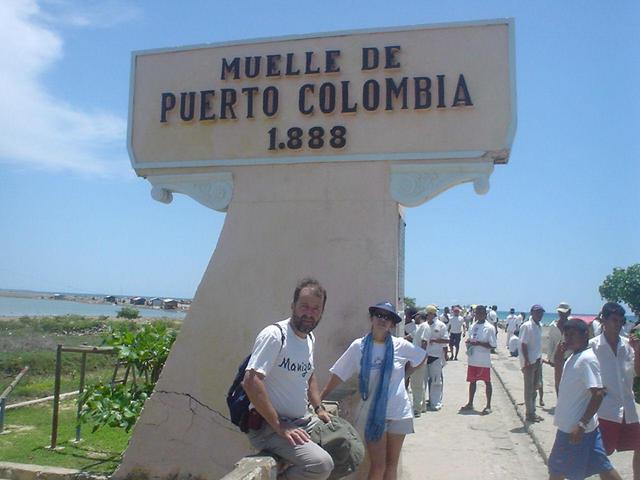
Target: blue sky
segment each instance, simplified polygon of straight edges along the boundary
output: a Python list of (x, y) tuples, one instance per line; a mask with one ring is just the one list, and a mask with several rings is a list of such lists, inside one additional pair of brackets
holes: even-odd
[(169, 206), (151, 200), (149, 184), (133, 174), (125, 147), (131, 51), (145, 49), (304, 33), (511, 17), (515, 18), (518, 125), (509, 165), (496, 167), (487, 196), (477, 196), (470, 184), (455, 187), (422, 206), (406, 210), (406, 294), (417, 298), (419, 303), (496, 303), (502, 308), (528, 309), (532, 303), (541, 303), (550, 311), (560, 300), (572, 303), (575, 312), (595, 312), (602, 303), (596, 288), (613, 268), (640, 262), (640, 134), (640, 96), (636, 87), (640, 74), (637, 47), (640, 43), (640, 3), (636, 1), (545, 1), (529, 2), (497, 1), (315, 2), (164, 1), (6, 0), (0, 3), (0, 84), (4, 93), (0, 109), (0, 252), (0, 288), (192, 297), (215, 247), (225, 216), (178, 194)]

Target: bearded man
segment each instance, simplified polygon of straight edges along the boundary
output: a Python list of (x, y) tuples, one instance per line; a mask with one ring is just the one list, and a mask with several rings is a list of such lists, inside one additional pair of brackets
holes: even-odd
[[(322, 406), (319, 389), (314, 376), (314, 340), (311, 332), (319, 324), (326, 302), (326, 291), (316, 279), (307, 278), (297, 283), (291, 307), (291, 317), (263, 329), (258, 335), (244, 376), (243, 387), (250, 401), (250, 416), (248, 437), (253, 447), (274, 453), (292, 465), (281, 475), (288, 479), (306, 479), (323, 480), (329, 477), (334, 466), (331, 456), (317, 444), (310, 440), (309, 432), (320, 421), (329, 422), (330, 418)], [(312, 406), (315, 414), (309, 414), (308, 403)]]

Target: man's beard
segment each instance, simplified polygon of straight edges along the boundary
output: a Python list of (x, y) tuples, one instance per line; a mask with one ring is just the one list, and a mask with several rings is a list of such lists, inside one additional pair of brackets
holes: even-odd
[[(291, 320), (295, 328), (302, 333), (307, 334), (314, 330), (318, 326), (319, 320), (315, 321), (310, 317), (305, 315), (299, 316), (292, 314)], [(313, 323), (310, 325), (304, 322), (311, 320)]]

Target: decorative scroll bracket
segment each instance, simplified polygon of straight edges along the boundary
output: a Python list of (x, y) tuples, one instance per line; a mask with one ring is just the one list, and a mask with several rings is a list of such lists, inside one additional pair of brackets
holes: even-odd
[(458, 163), (403, 164), (390, 166), (390, 190), (392, 198), (402, 205), (408, 207), (419, 206), (444, 191), (458, 184), (469, 182), (473, 182), (476, 193), (485, 195), (489, 189), (489, 178), (494, 169), (493, 158), (486, 161)]
[(223, 173), (207, 174), (158, 175), (152, 176), (148, 176), (147, 179), (153, 186), (151, 193), (152, 198), (160, 202), (168, 204), (172, 202), (173, 198), (173, 193), (181, 193), (189, 196), (203, 205), (209, 208), (225, 213), (232, 198), (233, 188), (233, 180), (232, 173), (228, 172)]

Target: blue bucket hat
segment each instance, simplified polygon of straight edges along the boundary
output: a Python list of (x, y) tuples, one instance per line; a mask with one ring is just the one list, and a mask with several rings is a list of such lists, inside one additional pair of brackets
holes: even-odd
[(376, 310), (386, 311), (384, 312), (390, 313), (393, 320), (396, 324), (403, 322), (401, 318), (397, 313), (394, 306), (388, 301), (383, 301), (385, 302), (380, 302), (375, 305), (369, 307), (369, 312), (372, 316)]

